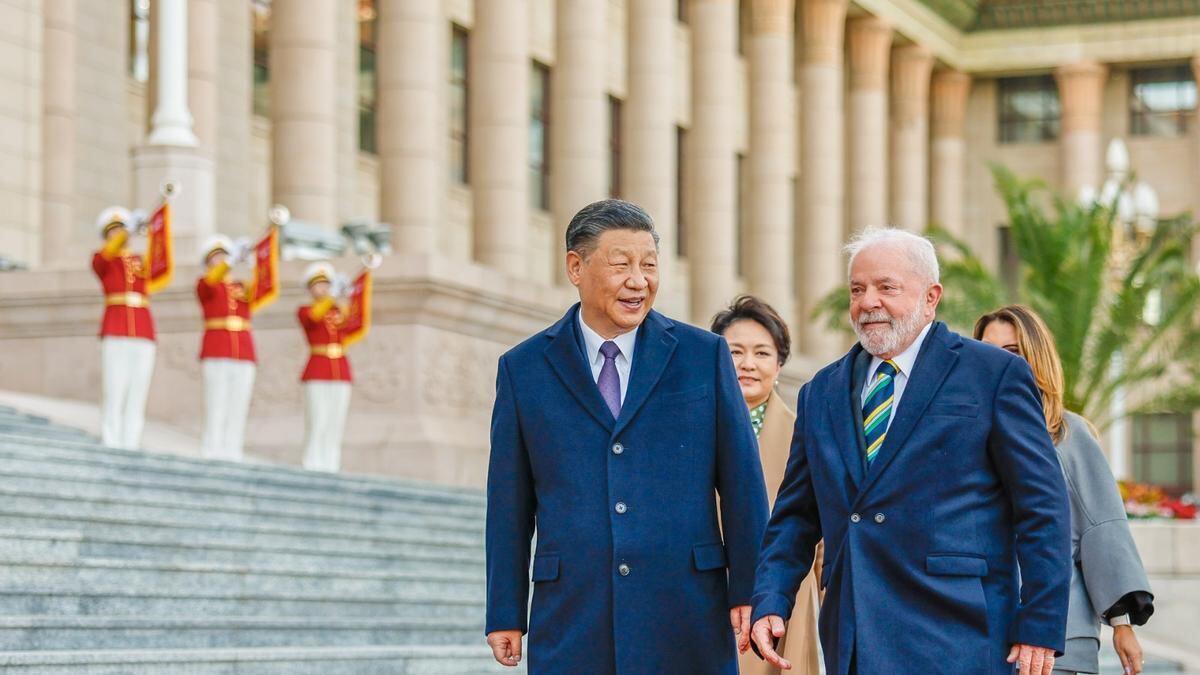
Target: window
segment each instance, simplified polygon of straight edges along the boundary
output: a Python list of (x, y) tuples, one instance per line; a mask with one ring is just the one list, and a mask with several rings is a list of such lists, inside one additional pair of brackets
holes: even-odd
[(746, 47), (749, 41), (751, 33), (751, 3), (747, 0), (738, 0), (737, 51), (739, 55), (745, 55), (746, 51)]
[(676, 245), (677, 257), (686, 258), (687, 254), (687, 217), (690, 210), (687, 203), (688, 193), (687, 188), (687, 165), (686, 161), (687, 137), (687, 130), (677, 125), (676, 130), (676, 220), (677, 224)]
[(373, 0), (359, 0), (358, 20), (359, 24), (359, 65), (357, 90), (358, 94), (359, 138), (358, 146), (360, 151), (375, 154), (377, 150), (376, 120), (378, 93), (377, 88), (376, 51), (376, 12)]
[(999, 143), (1037, 143), (1058, 139), (1060, 124), (1060, 105), (1056, 84), (1051, 75), (1040, 76), (1005, 78), (999, 80)]
[(548, 66), (533, 61), (530, 88), (530, 116), (529, 147), (530, 195), (531, 205), (542, 210), (549, 210), (549, 186), (548, 145), (550, 72)]
[(451, 178), (461, 184), (468, 184), (468, 72), (467, 68), (468, 48), (468, 32), (455, 24), (452, 28), (450, 63), (449, 90), (449, 162)]
[(735, 267), (735, 274), (740, 277), (747, 267), (745, 258), (749, 249), (745, 240), (748, 233), (746, 225), (750, 219), (747, 212), (749, 206), (748, 193), (749, 188), (746, 167), (746, 156), (740, 153), (736, 155), (735, 180), (735, 251), (734, 255)]
[(141, 82), (147, 82), (149, 74), (149, 54), (150, 0), (130, 0), (129, 63), (129, 71), (134, 80)]
[(1175, 66), (1139, 69), (1131, 71), (1130, 108), (1130, 131), (1132, 135), (1175, 137), (1187, 135), (1189, 117), (1196, 108), (1197, 90), (1189, 65)]
[(1011, 293), (1016, 293), (1020, 274), (1020, 258), (1010, 225), (999, 225), (997, 229), (998, 239), (999, 265), (999, 276), (1005, 288)]
[(621, 175), (620, 171), (621, 159), (621, 112), (622, 100), (609, 95), (609, 196), (614, 199), (621, 195)]
[(676, 5), (676, 18), (680, 23), (687, 24), (688, 22), (688, 4), (689, 0), (677, 0)]
[(1132, 417), (1133, 453), (1133, 474), (1136, 481), (1155, 485), (1176, 496), (1191, 490), (1193, 478), (1193, 438), (1191, 413), (1176, 414), (1151, 414)]
[(268, 62), (269, 54), (269, 30), (270, 8), (269, 0), (252, 0), (253, 48), (253, 111), (256, 115), (269, 116), (269, 66)]

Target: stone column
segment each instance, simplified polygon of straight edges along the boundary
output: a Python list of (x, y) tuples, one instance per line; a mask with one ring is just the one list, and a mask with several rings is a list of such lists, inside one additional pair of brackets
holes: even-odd
[(475, 0), (468, 69), (471, 74), (471, 102), (468, 121), (469, 155), (473, 203), (472, 212), (475, 259), (514, 276), (526, 276), (529, 235), (529, 98), (531, 67), (529, 49), (529, 0)]
[(446, 198), (446, 105), (445, 100), (448, 27), (439, 3), (422, 0), (378, 0), (377, 5), (378, 147), (380, 170), (380, 219), (392, 225), (394, 250), (428, 255), (435, 252), (438, 226), (442, 222)]
[(691, 28), (691, 64), (692, 122), (688, 158), (690, 169), (691, 226), (695, 236), (689, 236), (690, 314), (693, 322), (704, 324), (733, 298), (736, 281), (736, 157), (731, 129), (736, 118), (736, 100), (732, 95), (736, 82), (736, 57), (737, 5), (734, 0), (689, 0), (689, 21)]
[(887, 225), (888, 185), (888, 80), (892, 30), (886, 22), (874, 16), (862, 16), (847, 22), (849, 74), (849, 131), (847, 135), (849, 171), (850, 198), (847, 205), (849, 214), (848, 225), (852, 233), (869, 226)]
[(194, 130), (199, 146), (211, 155), (216, 145), (219, 114), (218, 96), (220, 19), (216, 0), (188, 0), (187, 7), (188, 27), (187, 100), (194, 119)]
[[(668, 278), (677, 246), (676, 160), (675, 91), (674, 71), (676, 23), (674, 5), (660, 0), (627, 0), (627, 93), (623, 108), (621, 161), (622, 197), (646, 209), (653, 219), (660, 236), (660, 268), (664, 281)], [(687, 290), (664, 285), (657, 305), (678, 316), (686, 316), (687, 309), (682, 300)]]
[(553, 216), (556, 258), (553, 265), (558, 283), (566, 283), (566, 270), (562, 261), (565, 254), (565, 242), (560, 234), (578, 210), (589, 203), (608, 197), (608, 108), (606, 92), (607, 72), (607, 4), (593, 0), (561, 0), (556, 3), (555, 62), (551, 75), (550, 91), (553, 120), (549, 131), (550, 173), (550, 209)]
[(172, 203), (174, 247), (177, 260), (189, 260), (199, 246), (215, 229), (215, 192), (212, 152), (197, 148), (197, 138), (193, 130), (193, 119), (188, 106), (189, 82), (189, 10), (185, 0), (158, 0), (152, 9), (151, 20), (155, 23), (153, 47), (157, 55), (151, 67), (155, 72), (155, 108), (151, 118), (151, 128), (144, 145), (134, 149), (134, 205), (150, 210), (161, 201), (160, 186), (165, 180), (176, 181), (182, 190)]
[(928, 49), (918, 45), (907, 45), (893, 50), (892, 82), (891, 171), (890, 191), (892, 208), (892, 224), (914, 232), (923, 232), (928, 224), (928, 207), (929, 87), (933, 57)]
[(824, 322), (812, 318), (813, 310), (830, 291), (845, 284), (844, 257), (841, 253), (845, 228), (844, 209), (843, 39), (847, 0), (799, 0), (799, 12), (802, 31), (801, 72), (800, 156), (801, 200), (797, 209), (795, 270), (797, 299), (800, 311), (795, 324), (800, 340), (799, 350), (818, 358), (832, 357), (841, 351), (844, 340), (824, 327)]
[(44, 4), (42, 81), (43, 113), (42, 141), (43, 227), (41, 253), (42, 264), (48, 267), (79, 266), (83, 249), (100, 241), (93, 230), (86, 230), (77, 223), (88, 219), (82, 213), (77, 219), (74, 204), (77, 190), (75, 182), (77, 118), (77, 0), (63, 0)]
[(965, 236), (964, 210), (966, 165), (965, 160), (966, 143), (965, 134), (965, 120), (967, 100), (971, 82), (970, 76), (961, 72), (947, 69), (938, 71), (933, 75), (931, 87), (931, 155), (930, 186), (931, 220), (958, 238)]
[(338, 140), (336, 80), (338, 57), (339, 0), (272, 0), (269, 55), (270, 73), (270, 114), (272, 126), (272, 200), (288, 207), (294, 219), (334, 228), (338, 226), (337, 185), (337, 148)]
[(1067, 195), (1076, 196), (1084, 185), (1098, 189), (1102, 181), (1102, 153), (1101, 126), (1103, 102), (1103, 91), (1107, 76), (1107, 68), (1090, 60), (1059, 66), (1055, 71), (1055, 78), (1058, 84), (1061, 106), (1061, 126), (1060, 145), (1062, 180), (1061, 187)]
[(748, 46), (749, 72), (749, 212), (748, 263), (745, 271), (750, 292), (769, 302), (784, 317), (794, 316), (792, 254), (793, 192), (795, 129), (793, 73), (794, 6), (792, 0), (755, 0), (751, 8), (751, 35)]

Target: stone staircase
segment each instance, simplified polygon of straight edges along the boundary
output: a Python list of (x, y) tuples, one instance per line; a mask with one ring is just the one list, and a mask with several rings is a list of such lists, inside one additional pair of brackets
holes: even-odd
[(312, 472), (286, 467), (229, 463), (104, 448), (90, 435), (0, 406), (0, 669), (5, 673), (199, 674), (236, 673), (439, 675), (514, 671), (496, 666), (483, 640), (483, 496), (480, 491)]

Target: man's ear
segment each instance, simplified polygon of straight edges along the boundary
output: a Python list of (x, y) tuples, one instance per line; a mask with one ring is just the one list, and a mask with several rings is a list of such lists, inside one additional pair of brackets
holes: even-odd
[(580, 254), (576, 251), (568, 251), (566, 255), (565, 262), (568, 279), (572, 285), (578, 287), (582, 276), (582, 268), (584, 264), (584, 260)]
[(941, 284), (933, 284), (926, 292), (926, 299), (931, 311), (935, 312), (942, 296), (943, 292), (943, 288)]

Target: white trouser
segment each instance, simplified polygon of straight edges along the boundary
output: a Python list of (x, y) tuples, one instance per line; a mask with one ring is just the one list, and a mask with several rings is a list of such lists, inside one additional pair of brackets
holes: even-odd
[(351, 383), (342, 381), (307, 381), (305, 385), (306, 415), (305, 422), (305, 445), (304, 466), (309, 469), (336, 472), (340, 466), (341, 445), (351, 394)]
[(144, 425), (146, 401), (154, 367), (156, 348), (154, 341), (138, 338), (114, 337), (102, 337), (101, 342), (102, 376), (102, 441), (105, 446), (136, 450), (140, 445), (140, 440)]
[(250, 361), (221, 358), (205, 358), (202, 363), (205, 386), (205, 407), (206, 415), (202, 449), (205, 458), (238, 461), (242, 460), (245, 427), (252, 394), (256, 370), (255, 364)]

